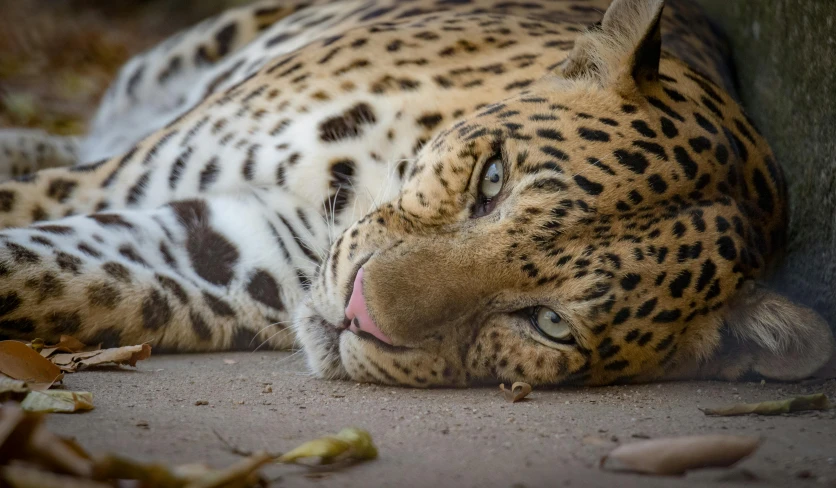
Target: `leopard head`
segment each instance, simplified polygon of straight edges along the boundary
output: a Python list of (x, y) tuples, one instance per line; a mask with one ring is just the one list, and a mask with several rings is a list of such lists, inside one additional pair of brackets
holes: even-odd
[(813, 312), (755, 284), (782, 247), (787, 218), (785, 183), (768, 147), (724, 90), (663, 51), (659, 27), (663, 0), (615, 0), (601, 22), (584, 33), (559, 67), (523, 92), (489, 106), (438, 133), (422, 150), (398, 196), (349, 227), (332, 247), (297, 318), (296, 328), (312, 369), (320, 376), (416, 386), (464, 385), (487, 380), (525, 381), (534, 384), (604, 384), (669, 378), (715, 376), (735, 379), (747, 371), (782, 380), (804, 377), (823, 364), (833, 352), (833, 338), (825, 322)]

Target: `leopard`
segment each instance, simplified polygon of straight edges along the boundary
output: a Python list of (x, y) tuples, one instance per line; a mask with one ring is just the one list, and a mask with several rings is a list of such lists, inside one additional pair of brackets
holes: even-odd
[(813, 310), (774, 291), (767, 281), (785, 253), (789, 203), (786, 179), (769, 146), (737, 99), (730, 51), (723, 35), (691, 0), (360, 0), (320, 1), (267, 0), (225, 11), (127, 61), (107, 91), (85, 137), (69, 138), (16, 128), (0, 133), (0, 335), (5, 339), (56, 339), (65, 334), (104, 347), (146, 343), (162, 353), (299, 348), (315, 377), (415, 387), (462, 387), (493, 382), (588, 386), (694, 379), (794, 381), (809, 377), (834, 355), (834, 337), (827, 323)]

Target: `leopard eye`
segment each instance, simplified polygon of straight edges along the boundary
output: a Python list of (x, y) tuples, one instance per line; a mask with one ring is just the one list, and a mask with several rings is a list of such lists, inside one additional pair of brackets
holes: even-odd
[(531, 318), (532, 324), (541, 334), (554, 341), (566, 343), (572, 341), (572, 335), (571, 330), (567, 322), (556, 312), (546, 307), (535, 307), (532, 311)]
[(490, 200), (496, 197), (500, 192), (503, 186), (504, 178), (504, 168), (501, 159), (497, 158), (491, 158), (486, 164), (483, 170), (479, 188), (480, 196), (483, 200)]

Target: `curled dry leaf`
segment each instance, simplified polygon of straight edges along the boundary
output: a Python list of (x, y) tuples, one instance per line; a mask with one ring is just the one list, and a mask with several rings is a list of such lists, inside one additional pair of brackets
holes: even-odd
[(345, 428), (335, 435), (321, 438), (306, 442), (292, 450), (279, 457), (278, 462), (291, 463), (303, 458), (320, 458), (320, 464), (330, 464), (338, 460), (352, 460), (359, 461), (377, 458), (378, 452), (369, 433), (365, 430), (354, 428)]
[(151, 356), (151, 346), (147, 344), (138, 345), (73, 353), (64, 353), (54, 354), (48, 359), (62, 370), (66, 372), (74, 372), (82, 370), (92, 366), (97, 366), (111, 364), (123, 365), (126, 364), (134, 367), (138, 361), (146, 359)]
[(760, 444), (760, 438), (744, 436), (706, 435), (674, 438), (663, 438), (644, 441), (623, 445), (615, 449), (601, 459), (600, 465), (605, 469), (615, 471), (626, 471), (662, 475), (678, 475), (693, 469), (713, 467), (728, 467), (753, 453)]
[(0, 372), (12, 378), (26, 382), (31, 390), (45, 390), (55, 382), (63, 379), (63, 374), (60, 369), (31, 348), (22, 342), (7, 340), (9, 341), (0, 341)]
[[(88, 346), (71, 336), (65, 335), (61, 335), (58, 343), (54, 345), (44, 345), (41, 340), (42, 347), (39, 352), (43, 356), (48, 358), (52, 355), (58, 352), (69, 353), (76, 353), (101, 349), (99, 346)], [(33, 340), (33, 347), (35, 343)]]
[(705, 415), (714, 416), (733, 416), (750, 414), (769, 415), (776, 415), (794, 412), (814, 410), (826, 410), (832, 407), (826, 395), (821, 393), (810, 395), (800, 396), (783, 400), (760, 402), (761, 403), (736, 404), (714, 409), (710, 408), (701, 409)]
[(60, 390), (50, 390), (46, 391), (32, 391), (25, 398), (21, 404), (21, 408), (26, 411), (32, 412), (55, 413), (71, 413), (92, 410), (94, 407), (92, 401), (92, 394), (88, 392), (76, 392)]
[(506, 389), (504, 383), (500, 385), (500, 389), (502, 392), (507, 402), (515, 403), (523, 399), (532, 391), (532, 387), (528, 383), (522, 382), (514, 382), (512, 385), (510, 390)]

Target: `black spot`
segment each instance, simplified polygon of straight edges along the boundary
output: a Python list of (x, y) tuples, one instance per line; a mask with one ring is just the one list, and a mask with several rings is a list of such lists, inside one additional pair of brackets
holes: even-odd
[(16, 198), (16, 193), (12, 191), (8, 190), (0, 190), (0, 211), (5, 212), (9, 212), (13, 209)]
[(168, 290), (183, 304), (188, 303), (189, 299), (187, 292), (176, 280), (169, 277), (158, 274), (154, 274), (156, 279), (164, 288)]
[(683, 270), (670, 282), (669, 286), (670, 292), (672, 297), (677, 298), (681, 298), (685, 289), (690, 285), (692, 278), (692, 273), (687, 270)]
[(207, 190), (211, 184), (217, 180), (220, 170), (217, 157), (214, 157), (209, 160), (205, 166), (201, 171), (199, 177), (199, 191), (203, 192)]
[(666, 161), (668, 160), (668, 156), (663, 146), (652, 142), (637, 140), (632, 143), (632, 145), (650, 153), (656, 156), (660, 159)]
[(587, 193), (591, 195), (599, 195), (603, 190), (603, 185), (591, 181), (584, 177), (580, 175), (575, 175), (574, 179), (578, 186), (582, 189)]
[(672, 229), (673, 233), (679, 238), (683, 237), (687, 229), (685, 225), (681, 222), (677, 221), (674, 225)]
[(704, 151), (711, 149), (711, 143), (706, 137), (700, 136), (698, 137), (689, 139), (689, 144), (694, 152), (698, 154)]
[(266, 271), (262, 270), (257, 270), (251, 278), (247, 286), (247, 291), (253, 299), (277, 310), (283, 311), (285, 308), (280, 296), (280, 289), (278, 284), (274, 277)]
[(666, 137), (671, 138), (677, 137), (679, 133), (674, 123), (669, 119), (665, 117), (661, 117), (661, 122), (662, 130)]
[(733, 260), (737, 257), (737, 253), (735, 245), (733, 241), (730, 237), (726, 236), (722, 236), (716, 241), (718, 252), (720, 256), (727, 260)]
[(622, 289), (629, 291), (635, 289), (635, 288), (641, 280), (641, 276), (635, 273), (629, 273), (622, 278), (620, 282)]
[(47, 314), (46, 321), (52, 329), (52, 333), (56, 335), (66, 334), (69, 335), (75, 334), (81, 327), (81, 318), (79, 313), (75, 312), (54, 312)]
[(0, 320), (0, 330), (8, 331), (15, 336), (26, 336), (35, 332), (35, 323), (31, 319), (25, 318), (19, 318), (21, 319)]
[(689, 180), (693, 180), (696, 176), (698, 167), (686, 149), (680, 146), (676, 146), (674, 149), (674, 155), (677, 162), (682, 168), (686, 176)]
[(620, 149), (613, 152), (618, 163), (632, 171), (634, 173), (639, 174), (643, 174), (649, 165), (649, 163), (645, 156), (639, 152), (633, 152)]
[(694, 115), (695, 119), (700, 126), (708, 132), (712, 134), (718, 134), (717, 128), (709, 121), (703, 116), (699, 113), (695, 112)]
[(666, 350), (672, 343), (674, 338), (674, 334), (670, 334), (667, 336), (655, 346), (655, 351), (660, 352)]
[(234, 317), (235, 313), (231, 306), (223, 300), (205, 291), (202, 294), (211, 311), (217, 316), (224, 317)]
[(628, 320), (631, 314), (631, 309), (626, 307), (619, 310), (614, 317), (612, 323), (613, 326), (619, 325), (623, 323)]
[(172, 317), (173, 312), (165, 296), (158, 290), (154, 289), (143, 301), (141, 306), (142, 322), (144, 328), (155, 331), (160, 329), (164, 326), (168, 324)]
[(73, 191), (77, 186), (77, 182), (60, 178), (56, 178), (50, 182), (47, 191), (47, 196), (61, 203), (65, 202), (71, 195)]
[(425, 128), (429, 130), (434, 128), (443, 120), (443, 116), (437, 112), (432, 113), (423, 115), (417, 119), (417, 123)]
[(237, 34), (238, 26), (234, 23), (230, 23), (215, 33), (215, 39), (217, 43), (217, 51), (218, 57), (225, 57), (229, 52)]
[(325, 142), (336, 142), (344, 139), (357, 138), (362, 134), (364, 125), (370, 125), (377, 122), (376, 116), (371, 106), (366, 103), (360, 103), (345, 111), (340, 115), (329, 118), (322, 122), (319, 127), (319, 131), (320, 139)]
[(601, 360), (607, 359), (613, 356), (619, 352), (621, 348), (618, 345), (614, 344), (611, 338), (607, 337), (598, 345), (597, 350)]
[(537, 136), (556, 141), (560, 142), (565, 140), (562, 134), (558, 131), (553, 129), (539, 128), (536, 132)]
[(681, 317), (681, 311), (678, 309), (671, 310), (664, 310), (660, 312), (653, 318), (653, 322), (660, 323), (668, 323), (673, 322), (677, 320)]
[(134, 225), (124, 219), (121, 215), (117, 214), (95, 213), (87, 216), (103, 226), (114, 227), (120, 227), (131, 230), (134, 229)]
[(708, 259), (702, 263), (701, 267), (701, 271), (696, 285), (696, 291), (700, 292), (709, 284), (714, 277), (717, 271), (717, 267), (712, 260)]
[(578, 135), (582, 138), (590, 141), (599, 142), (610, 142), (610, 135), (606, 132), (588, 128), (582, 127), (578, 129)]
[(657, 133), (651, 129), (645, 121), (641, 120), (634, 120), (631, 124), (634, 129), (640, 134), (645, 137), (649, 138), (653, 138), (657, 137)]
[(59, 250), (56, 254), (56, 262), (61, 270), (75, 274), (80, 274), (80, 268), (83, 263), (81, 259), (75, 256), (69, 254)]
[(207, 341), (211, 341), (213, 337), (212, 331), (201, 315), (194, 311), (190, 311), (189, 315), (192, 329), (199, 340)]
[(13, 242), (7, 242), (6, 247), (10, 252), (13, 259), (16, 263), (29, 264), (36, 264), (41, 260), (38, 254), (23, 246)]
[(564, 152), (554, 147), (550, 146), (543, 146), (539, 149), (544, 153), (561, 161), (568, 161), (569, 159), (568, 155)]
[(126, 282), (130, 282), (131, 278), (131, 274), (129, 269), (123, 265), (115, 262), (110, 261), (102, 264), (102, 269), (109, 275), (119, 281)]
[(658, 300), (657, 298), (652, 298), (643, 303), (636, 311), (636, 318), (642, 318), (648, 316), (655, 308), (657, 304)]
[(637, 342), (638, 345), (643, 347), (651, 341), (653, 337), (653, 333), (651, 332), (646, 332), (641, 336)]
[(13, 291), (5, 295), (0, 296), (0, 317), (7, 315), (17, 310), (20, 305), (22, 301), (19, 296), (16, 292)]
[(93, 306), (101, 307), (112, 310), (116, 308), (121, 298), (120, 294), (118, 289), (106, 283), (101, 283), (99, 284), (93, 284), (88, 287), (86, 295), (88, 302)]
[(649, 186), (654, 193), (661, 194), (667, 191), (668, 186), (667, 184), (660, 174), (656, 173), (649, 176), (647, 179)]

